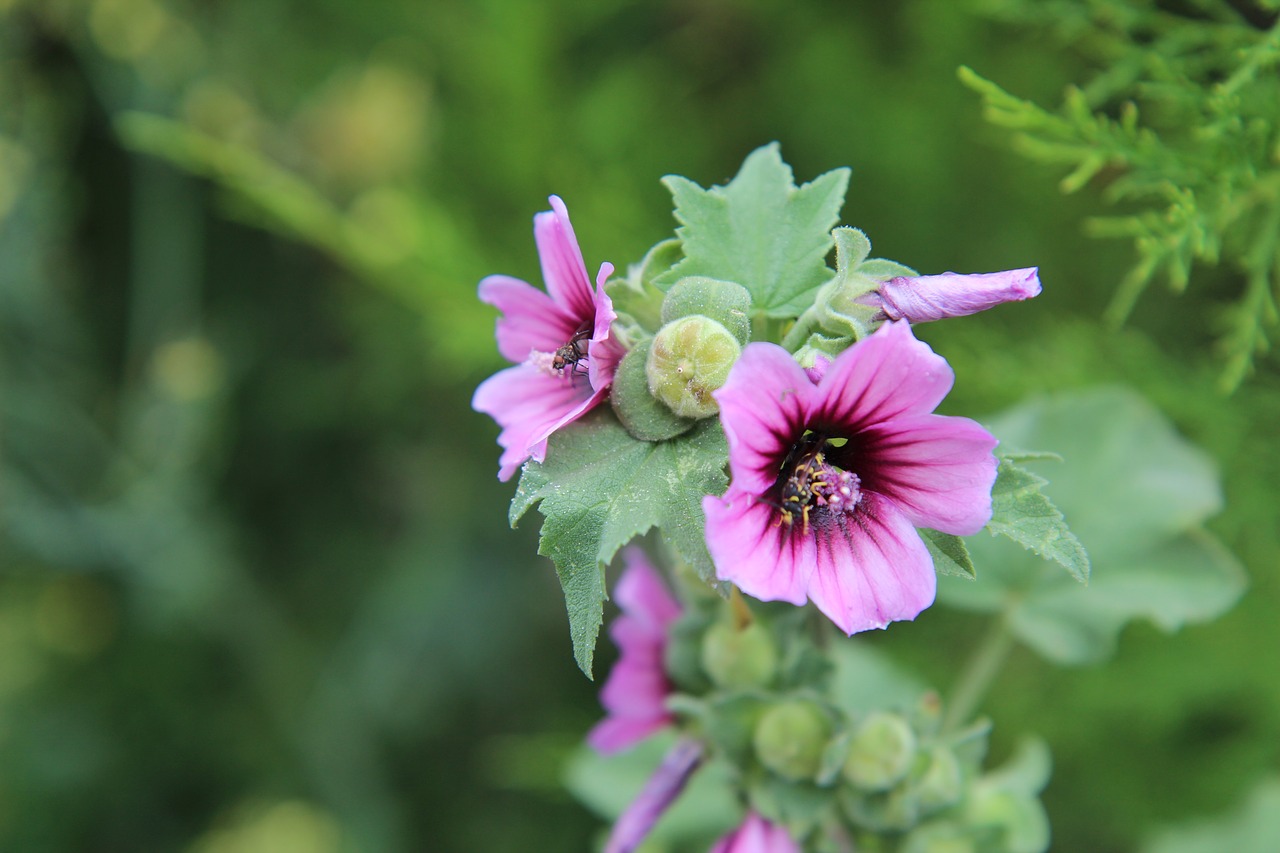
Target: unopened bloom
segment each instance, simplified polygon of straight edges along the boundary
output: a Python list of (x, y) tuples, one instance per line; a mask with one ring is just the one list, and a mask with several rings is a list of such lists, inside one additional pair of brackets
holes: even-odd
[(534, 233), (546, 287), (546, 293), (519, 279), (501, 275), (488, 276), (479, 284), (479, 298), (502, 311), (495, 330), (500, 353), (516, 365), (501, 371), (478, 386), (472, 401), (473, 408), (492, 416), (502, 428), (498, 441), (504, 449), (500, 459), (500, 480), (510, 479), (527, 458), (544, 461), (548, 435), (580, 417), (604, 399), (624, 350), (610, 334), (610, 327), (616, 316), (603, 284), (614, 269), (610, 263), (601, 264), (594, 290), (564, 204), (557, 196), (550, 196), (551, 210), (534, 215)]
[(809, 599), (847, 634), (886, 626), (889, 622), (913, 618), (934, 600), (936, 580), (931, 556), (915, 527), (926, 527), (957, 535), (975, 534), (990, 520), (996, 439), (973, 420), (932, 414), (953, 384), (954, 375), (946, 361), (915, 339), (907, 323), (890, 323), (837, 356), (816, 379), (799, 366), (783, 348), (767, 343), (748, 344), (717, 398), (728, 443), (732, 483), (723, 497), (704, 497), (707, 543), (719, 576), (760, 600), (783, 600), (799, 606)]
[(916, 323), (977, 313), (1005, 302), (1026, 300), (1042, 292), (1037, 267), (984, 274), (960, 274), (949, 272), (937, 275), (910, 277), (896, 277), (882, 283), (879, 288), (858, 298), (857, 302), (877, 308), (890, 321), (905, 320)]
[(738, 828), (720, 839), (708, 853), (800, 853), (801, 849), (797, 843), (783, 826), (771, 822), (754, 812), (750, 812)]
[(620, 651), (620, 657), (614, 665), (601, 691), (601, 701), (608, 714), (588, 735), (587, 742), (599, 752), (609, 754), (629, 747), (671, 722), (673, 718), (664, 705), (671, 688), (663, 666), (670, 625), (680, 616), (681, 608), (668, 591), (658, 573), (639, 548), (631, 547), (623, 554), (626, 566), (616, 586), (614, 595), (622, 611), (610, 626), (610, 633)]
[(679, 741), (669, 750), (657, 770), (615, 823), (605, 847), (605, 853), (631, 853), (641, 844), (657, 822), (679, 795), (703, 759), (704, 747), (699, 741), (687, 738)]

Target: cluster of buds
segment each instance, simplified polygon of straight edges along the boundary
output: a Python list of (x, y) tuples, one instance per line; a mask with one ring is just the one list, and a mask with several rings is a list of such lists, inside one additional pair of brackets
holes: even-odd
[[(625, 589), (623, 630), (615, 633), (623, 655), (605, 687), (605, 696), (629, 694), (636, 707), (661, 708), (664, 716), (647, 715), (648, 724), (625, 742), (609, 741), (605, 752), (627, 747), (668, 726), (686, 731), (643, 793), (616, 824), (607, 851), (634, 850), (710, 754), (729, 757), (743, 794), (745, 821), (734, 837), (755, 834), (778, 839), (773, 846), (722, 849), (796, 850), (819, 839), (847, 839), (850, 850), (895, 849), (920, 853), (1031, 853), (1047, 845), (1047, 825), (1037, 795), (1046, 780), (1047, 766), (1035, 749), (1017, 763), (1023, 767), (983, 772), (988, 723), (980, 722), (957, 731), (946, 730), (937, 694), (920, 691), (915, 700), (895, 709), (848, 708), (835, 689), (831, 662), (804, 632), (795, 630), (794, 611), (774, 607), (758, 613), (738, 594), (725, 599), (692, 591), (687, 607), (676, 604), (641, 551), (632, 550), (620, 586)], [(602, 747), (601, 734), (619, 725), (617, 707), (593, 734), (592, 743)]]

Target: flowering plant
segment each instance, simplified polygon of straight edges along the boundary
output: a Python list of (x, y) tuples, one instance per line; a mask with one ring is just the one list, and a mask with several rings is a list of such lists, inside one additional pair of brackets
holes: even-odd
[[(913, 324), (962, 316), (1040, 294), (1038, 269), (923, 275), (897, 262), (873, 258), (864, 232), (836, 224), (850, 173), (840, 168), (798, 187), (774, 144), (751, 153), (732, 182), (706, 189), (682, 177), (667, 176), (679, 228), (619, 277), (604, 263), (593, 289), (562, 200), (534, 219), (546, 293), (508, 276), (485, 278), (479, 295), (502, 311), (497, 330), (501, 354), (515, 364), (480, 385), (473, 404), (501, 425), (501, 479), (521, 474), (509, 516), (513, 526), (535, 505), (543, 517), (539, 552), (554, 561), (566, 598), (575, 659), (589, 676), (607, 594), (605, 568), (624, 545), (652, 531), (653, 558), (633, 546), (613, 591), (622, 611), (610, 630), (622, 654), (601, 691), (607, 715), (587, 740), (605, 756), (675, 737), (634, 800), (617, 817), (605, 850), (633, 851), (699, 773), (715, 773), (734, 794), (729, 813), (703, 827), (717, 850), (1044, 850), (1049, 830), (1037, 796), (1048, 778), (1047, 751), (1033, 742), (997, 772), (982, 769), (988, 723), (970, 718), (1014, 639), (1064, 663), (1095, 658), (1127, 621), (1142, 614), (1169, 628), (1222, 611), (1240, 591), (1237, 567), (1210, 548), (1191, 556), (1198, 581), (1211, 576), (1217, 595), (1178, 598), (1187, 589), (1160, 576), (1145, 587), (1130, 576), (1103, 605), (1076, 592), (1091, 575), (1090, 558), (1033, 469), (1060, 457), (1031, 450), (1053, 420), (1026, 409), (995, 427), (936, 411), (956, 379), (947, 361), (914, 335)], [(839, 638), (915, 618), (937, 599), (997, 615), (996, 629), (960, 678), (948, 704)], [(1149, 448), (1098, 474), (1105, 482), (1140, 464), (1188, 469), (1185, 450), (1150, 442), (1159, 418), (1124, 396), (1104, 403), (1125, 414), (1105, 427)], [(1214, 511), (1211, 500), (1135, 518), (1129, 542), (1149, 520), (1164, 532), (1145, 543), (1156, 550)], [(985, 530), (1035, 560), (1028, 568), (1007, 553), (975, 562), (965, 538)], [(1213, 493), (1213, 474), (1200, 470), (1197, 493)], [(1097, 517), (1096, 497), (1083, 515)]]

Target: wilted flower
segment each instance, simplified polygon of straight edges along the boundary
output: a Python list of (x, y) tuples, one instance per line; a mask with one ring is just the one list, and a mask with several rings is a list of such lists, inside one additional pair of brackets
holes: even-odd
[(681, 739), (669, 750), (658, 768), (635, 799), (631, 802), (615, 824), (605, 847), (605, 853), (630, 853), (640, 845), (653, 827), (682, 791), (693, 773), (701, 763), (704, 753), (703, 744), (693, 739)]
[(801, 848), (784, 827), (771, 822), (754, 812), (750, 812), (738, 828), (720, 839), (708, 853), (800, 853)]
[(761, 600), (783, 600), (800, 606), (809, 598), (846, 633), (884, 627), (891, 621), (911, 619), (934, 600), (936, 579), (930, 554), (915, 527), (926, 527), (961, 536), (976, 533), (991, 519), (991, 489), (996, 473), (995, 438), (973, 420), (932, 414), (955, 379), (947, 362), (914, 337), (907, 323), (890, 323), (836, 357), (816, 380), (781, 347), (763, 343), (748, 344), (725, 384), (716, 394), (729, 447), (732, 482), (724, 496), (704, 498), (707, 543), (719, 576)]
[(884, 318), (892, 321), (903, 320), (916, 323), (977, 313), (1005, 302), (1026, 300), (1042, 292), (1037, 267), (984, 274), (959, 274), (951, 272), (935, 275), (912, 277), (896, 277), (882, 283), (878, 289), (859, 297), (857, 301), (879, 309)]
[(478, 386), (472, 401), (474, 409), (491, 415), (503, 427), (498, 440), (503, 449), (499, 478), (507, 481), (527, 458), (544, 461), (548, 436), (581, 416), (604, 399), (624, 350), (610, 335), (610, 326), (616, 316), (604, 285), (614, 266), (602, 263), (594, 290), (564, 204), (557, 196), (550, 196), (552, 210), (534, 215), (534, 233), (547, 291), (540, 290), (519, 279), (501, 275), (487, 276), (479, 285), (479, 298), (504, 313), (495, 326), (499, 352), (517, 365), (499, 372)]
[(620, 657), (614, 665), (601, 691), (601, 701), (608, 714), (588, 735), (587, 742), (599, 752), (607, 754), (627, 748), (671, 722), (672, 716), (664, 705), (671, 688), (664, 669), (664, 658), (670, 624), (681, 614), (681, 608), (665, 587), (661, 578), (640, 549), (633, 547), (624, 552), (626, 567), (616, 586), (614, 596), (623, 612), (612, 623), (610, 633), (620, 650)]

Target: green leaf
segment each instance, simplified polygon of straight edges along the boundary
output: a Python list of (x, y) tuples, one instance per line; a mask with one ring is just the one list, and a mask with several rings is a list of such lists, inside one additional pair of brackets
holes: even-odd
[(750, 153), (737, 175), (729, 184), (705, 189), (681, 176), (668, 176), (662, 180), (672, 194), (685, 259), (657, 280), (660, 286), (669, 286), (684, 276), (698, 275), (739, 283), (751, 292), (754, 311), (776, 317), (796, 317), (812, 300), (815, 291), (832, 276), (825, 259), (833, 244), (830, 234), (842, 206), (850, 172), (846, 167), (830, 171), (797, 189), (792, 170), (782, 160), (776, 142)]
[(1149, 840), (1142, 848), (1143, 853), (1219, 853), (1226, 850), (1235, 853), (1273, 853), (1280, 838), (1280, 778), (1272, 777), (1258, 784), (1238, 810), (1229, 815), (1209, 820), (1203, 820), (1162, 831)]
[(1166, 631), (1215, 618), (1235, 603), (1245, 587), (1245, 576), (1237, 560), (1200, 525), (1223, 506), (1217, 472), (1208, 456), (1179, 436), (1159, 412), (1133, 391), (1112, 387), (1060, 395), (1027, 403), (995, 419), (989, 426), (1007, 445), (1044, 447), (1061, 454), (1067, 463), (1027, 462), (1029, 467), (1051, 472), (1052, 481), (1038, 486), (1065, 514), (1093, 561), (1089, 585), (1080, 585), (1055, 568), (1002, 537), (975, 537), (966, 541), (980, 570), (976, 583), (939, 578), (939, 601), (962, 608), (1005, 613), (1014, 636), (1047, 659), (1062, 664), (1094, 663), (1111, 655), (1123, 626), (1144, 617)]
[(595, 644), (603, 616), (605, 593), (603, 568), (626, 542), (655, 526), (661, 527), (668, 542), (705, 577), (714, 573), (704, 539), (701, 500), (707, 494), (721, 494), (728, 485), (724, 469), (727, 450), (718, 419), (705, 420), (687, 434), (665, 443), (641, 441), (631, 437), (608, 408), (600, 408), (551, 437), (545, 463), (526, 463), (509, 515), (513, 526), (535, 503), (544, 518), (538, 552), (553, 559), (565, 594), (575, 657), (581, 669), (590, 677)]
[(964, 541), (959, 537), (930, 529), (923, 528), (919, 531), (934, 561), (935, 570), (941, 574), (971, 579), (975, 578), (975, 570)]
[(988, 528), (992, 533), (1007, 537), (1042, 557), (1060, 563), (1078, 581), (1087, 582), (1090, 571), (1089, 557), (1077, 538), (1071, 533), (1062, 514), (1042, 490), (1048, 481), (1016, 465), (1006, 457), (1000, 459), (997, 478), (992, 491), (993, 516)]

